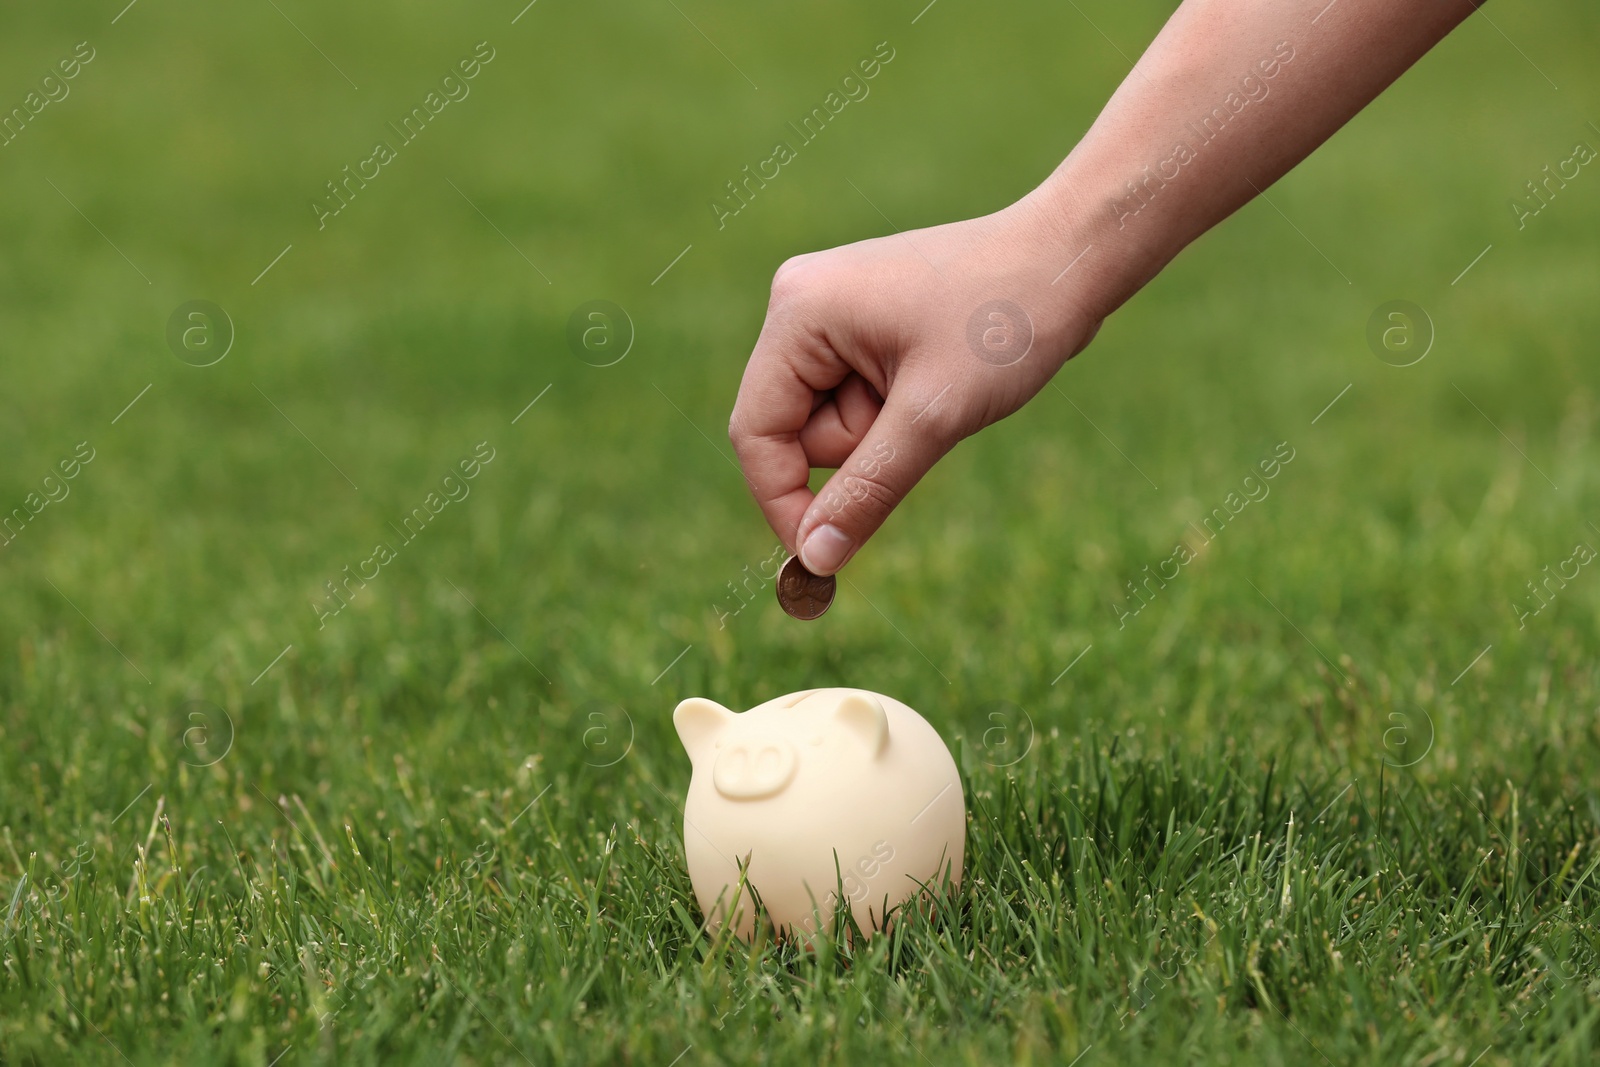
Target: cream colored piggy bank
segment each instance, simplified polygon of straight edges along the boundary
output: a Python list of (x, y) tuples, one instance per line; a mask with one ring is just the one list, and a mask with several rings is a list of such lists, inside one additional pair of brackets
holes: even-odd
[(741, 938), (751, 937), (756, 912), (747, 889), (735, 899), (742, 864), (747, 864), (747, 880), (780, 930), (812, 932), (830, 923), (840, 896), (848, 900), (856, 923), (865, 934), (883, 926), (886, 911), (917, 894), (923, 885), (937, 886), (947, 871), (952, 884), (961, 879), (965, 838), (965, 801), (954, 760), (936, 731), (910, 707), (888, 697), (859, 689), (833, 688), (793, 693), (737, 714), (705, 698), (688, 698), (675, 709), (674, 723), (693, 765), (685, 809), (684, 841), (689, 873), (698, 902), (715, 930), (731, 919)]

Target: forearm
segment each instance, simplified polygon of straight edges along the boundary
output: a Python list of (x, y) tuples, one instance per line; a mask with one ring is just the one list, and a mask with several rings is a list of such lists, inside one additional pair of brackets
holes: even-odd
[(1338, 0), (1324, 9), (1324, 0), (1185, 0), (1120, 86), (1080, 144), (1024, 204), (1043, 213), (1064, 265), (1084, 250), (1077, 281), (1097, 318), (1119, 307), (1191, 241), (1257, 195), (1313, 151), (1474, 10), (1471, 0)]

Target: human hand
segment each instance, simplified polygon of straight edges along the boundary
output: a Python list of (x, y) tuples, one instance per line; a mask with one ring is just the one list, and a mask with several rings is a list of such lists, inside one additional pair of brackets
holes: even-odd
[[(776, 275), (765, 323), (743, 378), (729, 431), (748, 482), (774, 531), (814, 574), (833, 574), (860, 548), (929, 468), (961, 439), (1015, 411), (1092, 338), (1097, 326), (1195, 238), (1232, 213), (1311, 152), (1478, 6), (1474, 0), (1399, 5), (1383, 0), (1354, 0), (1310, 8), (1252, 0), (1185, 0), (1069, 156), (1045, 183), (1013, 206), (984, 218), (877, 239), (790, 259)], [(815, 498), (807, 482), (812, 467), (839, 468)]]
[[(1094, 311), (1088, 264), (1064, 271), (1076, 253), (1058, 214), (1026, 198), (1010, 208), (982, 218), (864, 241), (791, 259), (777, 271), (763, 327), (744, 375), (730, 423), (730, 436), (749, 486), (772, 528), (813, 574), (834, 574), (860, 549), (933, 464), (964, 438), (1020, 409), (1093, 336), (1104, 313)], [(807, 486), (812, 468), (838, 468), (815, 497)]]

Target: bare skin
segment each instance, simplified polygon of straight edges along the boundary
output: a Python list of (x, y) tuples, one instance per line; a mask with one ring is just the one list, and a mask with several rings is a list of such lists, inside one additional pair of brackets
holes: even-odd
[[(730, 435), (748, 483), (773, 530), (813, 573), (832, 574), (848, 562), (925, 473), (961, 439), (1017, 411), (1092, 339), (1100, 324), (1193, 240), (1263, 191), (1340, 128), (1476, 8), (1469, 0), (1307, 0), (1184, 0), (1080, 142), (1041, 185), (1016, 203), (985, 217), (860, 242), (789, 259), (775, 274), (766, 319), (745, 372), (730, 423)], [(819, 494), (807, 488), (812, 468), (837, 468)]]

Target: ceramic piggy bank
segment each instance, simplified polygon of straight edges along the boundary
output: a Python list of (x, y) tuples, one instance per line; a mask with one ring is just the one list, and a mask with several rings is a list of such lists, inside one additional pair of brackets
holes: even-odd
[(698, 902), (714, 930), (731, 921), (742, 938), (752, 936), (756, 909), (747, 889), (737, 895), (741, 864), (775, 927), (792, 933), (826, 928), (842, 895), (864, 934), (884, 925), (885, 912), (947, 876), (952, 884), (961, 881), (965, 839), (965, 799), (954, 760), (936, 731), (915, 711), (894, 699), (864, 690), (831, 687), (790, 694), (739, 714), (701, 697), (688, 699), (677, 706), (673, 720), (693, 766), (685, 809), (684, 841), (689, 873)]

